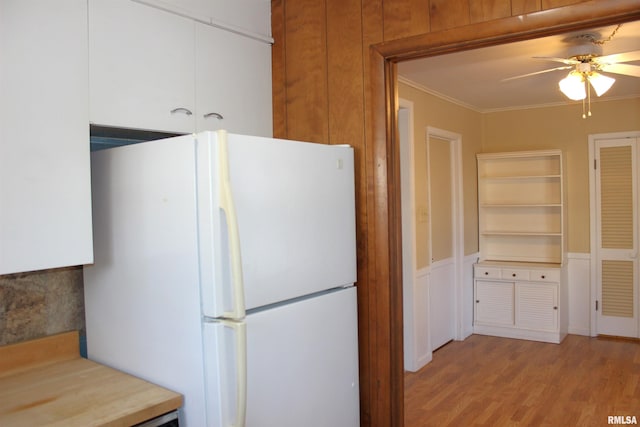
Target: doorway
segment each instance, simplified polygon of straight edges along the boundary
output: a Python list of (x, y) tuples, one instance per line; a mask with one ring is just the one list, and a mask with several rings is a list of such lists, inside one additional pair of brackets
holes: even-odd
[(429, 279), (428, 284), (430, 349), (433, 351), (450, 341), (456, 339), (463, 339), (460, 335), (462, 296), (462, 261), (464, 248), (463, 235), (463, 212), (461, 160), (461, 135), (433, 127), (428, 127), (426, 133), (428, 212), (429, 236), (428, 240), (430, 259)]
[(398, 125), (400, 164), (402, 226), (403, 304), (403, 324), (404, 369), (415, 372), (431, 361), (433, 350), (454, 339), (463, 339), (462, 326), (462, 262), (464, 254), (461, 149), (462, 139), (460, 135), (432, 127), (427, 127), (422, 140), (414, 141), (413, 103), (399, 98)]
[(590, 179), (591, 201), (591, 232), (592, 308), (592, 334), (640, 338), (640, 317), (637, 310), (640, 306), (638, 264), (638, 258), (640, 190), (638, 169), (640, 152), (640, 132), (591, 135), (589, 139), (589, 149), (593, 167)]

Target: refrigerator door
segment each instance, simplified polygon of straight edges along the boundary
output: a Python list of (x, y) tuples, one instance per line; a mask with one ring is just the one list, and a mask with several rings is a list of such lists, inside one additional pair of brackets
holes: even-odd
[(196, 136), (196, 171), (195, 178), (196, 184), (198, 213), (197, 217), (200, 282), (203, 315), (211, 318), (242, 319), (245, 315), (244, 289), (240, 240), (235, 200), (230, 181), (229, 166), (228, 141), (227, 134), (223, 129), (216, 133), (206, 132)]
[[(354, 283), (356, 279), (355, 207), (353, 152), (351, 147), (326, 145), (212, 132), (197, 134), (198, 146), (198, 186), (200, 260), (204, 315), (210, 317), (242, 317), (224, 314), (233, 308), (235, 297), (230, 285), (234, 282), (233, 266), (233, 224), (237, 223), (239, 232), (244, 298), (247, 310)], [(228, 165), (230, 185), (236, 218), (232, 218), (219, 205), (220, 179), (216, 172), (222, 159), (218, 145), (225, 136), (228, 140)]]
[(247, 409), (247, 427), (273, 426), (286, 427), (359, 427), (359, 401), (356, 296), (356, 287), (350, 287), (273, 308), (252, 313), (247, 316), (247, 376), (248, 386)]
[(245, 427), (247, 392), (246, 374), (247, 370), (246, 357), (246, 324), (242, 321), (213, 320), (204, 322), (203, 327), (205, 362), (205, 375), (206, 427)]

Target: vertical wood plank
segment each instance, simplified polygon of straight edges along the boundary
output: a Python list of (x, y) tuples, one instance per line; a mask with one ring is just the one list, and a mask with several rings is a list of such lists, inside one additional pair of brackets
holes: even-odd
[(287, 134), (286, 117), (287, 119), (286, 69), (285, 43), (286, 39), (285, 16), (285, 5), (283, 0), (271, 0), (271, 8), (272, 36), (274, 40), (272, 47), (272, 100), (273, 122), (273, 136), (279, 138), (286, 138)]
[(420, 34), (426, 33), (430, 31), (429, 12), (429, 0), (386, 0), (383, 5), (384, 17), (384, 40), (387, 41)]
[(473, 23), (487, 21), (511, 16), (511, 0), (477, 0), (469, 2), (470, 12), (470, 22)]
[(363, 64), (361, 9), (360, 0), (327, 0), (327, 50), (328, 72), (328, 100), (329, 140), (330, 144), (349, 144), (360, 150), (364, 145), (364, 84), (362, 72)]
[(468, 25), (470, 22), (469, 0), (430, 0), (430, 27), (432, 32)]
[[(357, 200), (358, 204), (362, 211), (361, 215), (365, 220), (362, 231), (362, 240), (358, 242), (358, 283), (362, 285), (358, 288), (359, 318), (359, 344), (363, 351), (360, 355), (361, 415), (361, 427), (384, 425), (383, 418), (385, 410), (382, 406), (388, 405), (389, 396), (385, 396), (386, 391), (381, 389), (379, 378), (390, 374), (379, 369), (377, 363), (379, 353), (384, 351), (379, 344), (378, 337), (377, 303), (376, 254), (375, 245), (370, 237), (375, 235), (375, 223), (372, 219), (373, 187), (374, 162), (371, 146), (372, 133), (371, 126), (374, 120), (371, 110), (365, 110), (364, 120), (365, 130), (365, 148), (360, 154), (361, 171), (358, 175), (361, 180), (362, 192)], [(362, 37), (363, 41), (362, 52), (364, 62), (363, 66), (365, 106), (371, 103), (372, 83), (370, 69), (370, 46), (384, 41), (383, 26), (383, 0), (362, 0)]]
[(511, 12), (512, 16), (516, 16), (534, 12), (541, 10), (541, 0), (511, 0)]
[(286, 82), (286, 134), (287, 138), (327, 144), (329, 138), (328, 131), (327, 55), (326, 48), (326, 2), (317, 0), (287, 1), (285, 9), (285, 25), (286, 29), (285, 42)]

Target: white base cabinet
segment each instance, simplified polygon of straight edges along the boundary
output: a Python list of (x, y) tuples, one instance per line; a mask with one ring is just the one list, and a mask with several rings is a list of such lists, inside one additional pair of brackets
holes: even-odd
[(566, 310), (566, 294), (563, 283), (563, 269), (559, 265), (547, 264), (500, 262), (482, 262), (474, 265), (474, 294), (475, 298), (474, 323), (474, 333), (512, 338), (528, 339), (556, 343), (560, 343), (567, 334), (568, 318)]
[(92, 237), (88, 110), (87, 51), (87, 0), (1, 0), (0, 5), (0, 275), (91, 263), (93, 259)]

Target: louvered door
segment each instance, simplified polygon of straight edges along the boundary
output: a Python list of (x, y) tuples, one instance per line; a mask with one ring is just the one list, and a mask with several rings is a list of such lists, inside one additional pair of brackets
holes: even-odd
[(597, 329), (599, 334), (633, 337), (638, 337), (638, 235), (637, 217), (638, 213), (637, 156), (637, 137), (596, 141), (596, 151), (597, 245), (597, 284), (598, 292)]
[(558, 284), (534, 283), (522, 282), (524, 283), (517, 283), (515, 288), (516, 314), (516, 326), (523, 328), (554, 331), (558, 328)]

